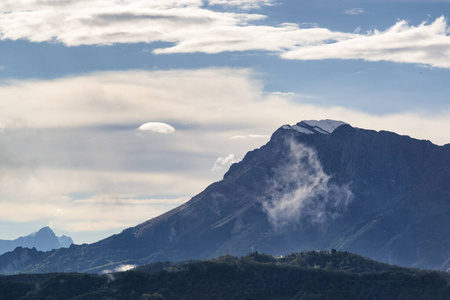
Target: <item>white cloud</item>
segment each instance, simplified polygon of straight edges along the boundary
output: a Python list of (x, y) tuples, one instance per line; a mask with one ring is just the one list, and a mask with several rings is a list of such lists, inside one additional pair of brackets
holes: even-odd
[[(0, 118), (2, 122), (4, 145), (21, 142), (14, 134), (18, 129), (23, 128), (24, 143), (36, 145), (34, 152), (44, 150), (47, 146), (39, 143), (51, 144), (53, 150), (58, 145), (57, 141), (48, 140), (36, 130), (43, 128), (51, 129), (80, 128), (95, 126), (141, 124), (148, 119), (172, 120), (166, 123), (186, 124), (187, 128), (194, 128), (185, 132), (190, 137), (181, 144), (177, 141), (169, 141), (162, 135), (155, 135), (154, 138), (165, 142), (176, 148), (195, 153), (203, 153), (205, 148), (196, 146), (193, 140), (203, 144), (205, 137), (213, 147), (223, 147), (222, 139), (227, 141), (234, 136), (247, 136), (249, 132), (258, 132), (258, 135), (268, 135), (281, 125), (288, 123), (292, 124), (304, 119), (339, 119), (360, 127), (391, 130), (421, 138), (428, 138), (437, 143), (445, 143), (450, 141), (449, 136), (435, 128), (445, 128), (448, 121), (448, 108), (443, 108), (439, 114), (431, 115), (421, 112), (412, 112), (408, 111), (383, 115), (373, 115), (339, 107), (314, 105), (295, 100), (288, 94), (265, 93), (263, 83), (255, 79), (255, 75), (250, 70), (234, 69), (200, 69), (202, 70), (142, 71), (106, 72), (52, 80), (33, 80), (11, 81), (0, 86)], [(0, 155), (19, 155), (24, 148), (16, 148), (8, 153), (6, 145)], [(152, 149), (165, 150), (157, 144), (151, 143)], [(39, 157), (33, 157), (23, 162), (29, 164), (31, 160), (35, 161)], [(115, 133), (110, 138), (117, 138), (119, 133)], [(70, 151), (70, 148), (64, 148), (60, 151)], [(7, 158), (3, 156), (2, 161), (4, 165)], [(201, 135), (197, 130), (206, 130)], [(100, 149), (104, 152), (112, 149)], [(100, 133), (104, 138), (106, 132)], [(80, 145), (81, 140), (74, 145)], [(143, 144), (146, 148), (151, 145)]]
[(270, 92), (270, 94), (278, 96), (281, 96), (290, 97), (294, 99), (314, 99), (318, 97), (314, 95), (303, 94), (300, 94), (291, 92)]
[(353, 34), (348, 33), (334, 32), (325, 28), (299, 28), (297, 24), (285, 23), (275, 27), (271, 26), (241, 25), (236, 21), (234, 25), (205, 27), (191, 32), (185, 32), (183, 36), (179, 38), (176, 44), (171, 47), (157, 49), (153, 52), (159, 54), (205, 52), (203, 53), (218, 53), (226, 51), (243, 51), (262, 50), (281, 54), (290, 49), (295, 49), (304, 45), (308, 45), (341, 40), (351, 38)]
[[(72, 232), (90, 232), (111, 230), (113, 229), (119, 231), (137, 224), (157, 216), (165, 212), (169, 209), (176, 206), (156, 209), (154, 205), (109, 205), (105, 204), (91, 205), (81, 205), (57, 202), (30, 203), (12, 202), (2, 201), (2, 210), (5, 209), (0, 214), (1, 221), (14, 222), (25, 222), (38, 221), (43, 222), (54, 228), (61, 230)], [(14, 214), (10, 212), (19, 212)], [(56, 214), (57, 210), (60, 213)]]
[(272, 6), (276, 4), (275, 0), (210, 0), (207, 2), (211, 5), (217, 5), (232, 6), (239, 7), (243, 9), (258, 9), (262, 7), (263, 6)]
[(167, 124), (159, 122), (149, 122), (140, 126), (138, 129), (142, 131), (149, 131), (157, 133), (168, 134), (175, 132), (175, 128)]
[[(225, 116), (233, 111), (238, 111), (239, 98), (252, 98), (258, 83), (248, 79), (249, 70), (206, 69), (196, 71), (182, 70), (149, 72), (139, 71), (94, 73), (86, 76), (49, 80), (12, 81), (0, 87), (0, 103), (5, 109), (0, 110), (0, 117), (6, 128), (31, 127), (62, 127), (93, 126), (105, 124), (133, 124), (138, 122), (142, 125), (142, 120), (155, 119), (165, 120), (169, 119), (184, 122), (191, 119), (197, 123), (208, 123), (216, 119), (215, 112)], [(211, 101), (211, 95), (217, 95), (216, 101)], [(228, 90), (227, 86), (233, 86), (237, 90)], [(218, 76), (215, 80), (210, 76)]]
[(226, 156), (217, 158), (211, 170), (214, 172), (216, 172), (223, 169), (226, 166), (230, 166), (231, 164), (239, 162), (242, 159), (237, 158), (236, 159), (234, 154), (229, 154)]
[[(209, 184), (209, 179), (198, 177), (191, 173), (189, 180), (185, 179), (186, 175), (180, 171), (176, 173), (164, 172), (134, 172), (130, 170), (116, 171), (78, 170), (65, 170), (43, 166), (34, 170), (21, 167), (20, 169), (8, 168), (2, 168), (2, 176), (0, 182), (0, 196), (2, 200), (15, 201), (39, 202), (44, 199), (51, 201), (55, 200), (59, 202), (74, 198), (69, 195), (84, 194), (108, 195), (108, 198), (99, 196), (95, 198), (89, 197), (88, 199), (104, 200), (111, 199), (126, 199), (135, 198), (147, 201), (149, 193), (166, 195), (178, 199), (180, 194), (192, 195), (198, 192), (200, 188), (205, 187)], [(118, 204), (126, 204), (125, 200)], [(166, 203), (162, 197), (162, 203)]]
[(109, 204), (119, 204), (123, 205), (146, 204), (160, 204), (167, 205), (165, 204), (176, 205), (180, 205), (186, 202), (191, 198), (187, 197), (183, 197), (168, 199), (150, 199), (132, 198), (132, 194), (124, 198), (118, 198), (117, 199), (118, 195), (111, 194), (113, 195), (95, 195), (91, 198), (83, 199), (79, 200), (75, 200), (76, 203), (86, 203)]
[(340, 186), (329, 184), (330, 176), (325, 174), (315, 150), (305, 145), (299, 144), (293, 141), (288, 141), (290, 152), (283, 158), (284, 162), (275, 171), (275, 175), (273, 181), (266, 183), (270, 187), (266, 193), (268, 198), (263, 203), (264, 210), (275, 229), (282, 229), (287, 226), (295, 226), (299, 224), (300, 219), (307, 220), (312, 223), (322, 225), (331, 220), (339, 216), (345, 209), (352, 199), (352, 193), (347, 185)]
[(232, 139), (267, 139), (271, 136), (267, 135), (257, 135), (252, 134), (248, 135), (235, 135), (229, 138)]
[(253, 14), (239, 14), (215, 12), (202, 8), (204, 2), (200, 0), (157, 1), (131, 0), (116, 1), (98, 0), (85, 0), (49, 1), (25, 0), (16, 2), (8, 1), (0, 3), (0, 31), (2, 39), (27, 39), (34, 42), (55, 41), (61, 42), (69, 46), (119, 43), (151, 42), (160, 41), (175, 42), (185, 34), (207, 27), (216, 27), (242, 25), (249, 21), (263, 18), (264, 16)]
[[(363, 59), (369, 61), (388, 61), (421, 64), (444, 68), (450, 68), (450, 41), (446, 19), (442, 17), (429, 24), (423, 23), (417, 26), (408, 25), (407, 21), (401, 21), (385, 31), (374, 31), (366, 34), (341, 32), (323, 28), (303, 28), (297, 24), (282, 23), (277, 26), (255, 25), (254, 21), (263, 21), (268, 16), (252, 13), (224, 12), (209, 10), (201, 0), (143, 1), (126, 0), (113, 2), (104, 0), (83, 0), (51, 1), (25, 0), (23, 1), (4, 1), (0, 3), (0, 35), (3, 40), (9, 39), (13, 40), (24, 39), (36, 42), (60, 42), (68, 46), (89, 45), (108, 45), (116, 43), (150, 43), (158, 41), (173, 43), (170, 47), (153, 50), (158, 54), (203, 52), (204, 53), (218, 53), (226, 51), (266, 51), (275, 53), (286, 59), (312, 60), (333, 59)], [(262, 5), (272, 5), (273, 1), (238, 0), (226, 2), (228, 6), (235, 5), (242, 7), (258, 7)], [(347, 10), (347, 14), (358, 14), (364, 11), (360, 9)], [(223, 0), (210, 1), (211, 4), (226, 4)]]
[(125, 264), (117, 266), (114, 270), (109, 269), (105, 269), (100, 273), (103, 274), (107, 274), (110, 281), (115, 281), (115, 280), (114, 276), (110, 273), (124, 272), (135, 268), (136, 266), (137, 265), (126, 264)]
[(136, 266), (137, 265), (125, 264), (119, 266), (114, 269), (114, 272), (124, 272), (135, 268)]
[[(0, 199), (2, 206), (0, 213), (0, 220), (12, 222), (25, 222), (40, 221), (48, 224), (57, 229), (74, 232), (104, 231), (114, 229), (118, 230), (123, 229), (157, 216), (189, 200), (189, 196), (178, 197), (179, 194), (194, 195), (210, 184), (210, 180), (191, 173), (187, 176), (181, 173), (169, 173), (133, 172), (125, 170), (121, 172), (86, 170), (63, 170), (44, 168), (32, 170), (22, 168), (18, 170), (1, 168), (0, 189)], [(149, 195), (163, 195), (167, 198), (149, 198)]]
[(423, 23), (418, 26), (411, 26), (405, 21), (401, 21), (385, 31), (381, 31), (375, 30), (367, 34), (356, 34), (351, 38), (327, 44), (323, 43), (301, 47), (284, 53), (280, 56), (287, 59), (306, 60), (341, 59), (361, 59), (369, 61), (389, 61), (403, 63), (411, 63), (428, 65), (433, 67), (450, 68), (450, 39), (446, 20), (444, 17), (440, 17), (430, 24)]
[(344, 11), (344, 14), (349, 15), (357, 15), (365, 13), (365, 10), (361, 8), (350, 8), (352, 9), (348, 9)]

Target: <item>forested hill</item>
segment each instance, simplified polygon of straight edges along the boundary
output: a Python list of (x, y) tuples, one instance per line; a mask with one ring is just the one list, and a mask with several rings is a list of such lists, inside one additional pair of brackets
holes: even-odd
[(331, 251), (293, 253), (277, 259), (270, 255), (255, 252), (240, 258), (228, 255), (209, 260), (187, 262), (174, 264), (170, 263), (156, 263), (144, 266), (125, 272), (100, 275), (74, 273), (58, 274), (37, 274), (6, 276), (0, 277), (0, 299), (130, 299), (310, 299), (450, 299), (450, 277), (448, 273), (403, 268), (379, 263), (351, 253)]

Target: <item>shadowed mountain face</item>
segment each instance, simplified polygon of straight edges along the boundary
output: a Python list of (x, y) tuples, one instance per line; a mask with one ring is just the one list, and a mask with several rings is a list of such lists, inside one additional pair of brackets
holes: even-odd
[(0, 256), (0, 271), (10, 273), (18, 271), (37, 272), (62, 271), (89, 271), (96, 272), (122, 264), (140, 264), (157, 261), (209, 258), (222, 254), (245, 255), (253, 250), (278, 255), (306, 249), (331, 249), (346, 250), (388, 263), (414, 267), (447, 270), (450, 266), (450, 145), (437, 146), (428, 141), (421, 141), (389, 132), (378, 132), (354, 128), (341, 122), (327, 121), (305, 121), (292, 126), (286, 125), (277, 130), (266, 145), (248, 153), (240, 163), (232, 165), (222, 181), (213, 184), (188, 202), (165, 214), (91, 245), (73, 246), (47, 253), (27, 253), (28, 260), (21, 260), (21, 267), (12, 267), (11, 262), (24, 256), (20, 249), (8, 255), (8, 260)]
[(73, 242), (71, 238), (64, 235), (58, 238), (49, 227), (43, 227), (38, 231), (23, 237), (13, 240), (0, 240), (0, 254), (11, 251), (17, 247), (35, 248), (41, 251), (47, 251), (64, 247), (69, 247)]

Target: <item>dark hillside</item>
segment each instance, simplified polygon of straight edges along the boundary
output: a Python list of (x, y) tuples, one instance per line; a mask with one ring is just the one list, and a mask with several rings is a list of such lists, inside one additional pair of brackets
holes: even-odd
[(388, 299), (448, 299), (450, 295), (450, 276), (444, 273), (402, 268), (379, 263), (350, 253), (333, 251), (294, 253), (278, 259), (270, 255), (255, 252), (241, 258), (228, 255), (205, 261), (197, 261), (174, 264), (160, 263), (144, 266), (127, 272), (102, 275), (68, 273), (60, 274), (21, 275), (0, 277), (0, 298), (5, 300), (14, 299), (28, 300), (47, 299)]

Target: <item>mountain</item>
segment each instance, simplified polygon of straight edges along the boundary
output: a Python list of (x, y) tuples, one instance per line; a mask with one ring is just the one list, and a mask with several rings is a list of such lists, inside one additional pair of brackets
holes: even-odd
[(379, 263), (354, 254), (335, 251), (329, 251), (293, 253), (277, 259), (270, 255), (255, 252), (240, 258), (229, 255), (205, 261), (192, 261), (175, 264), (165, 263), (156, 263), (140, 267), (130, 271), (103, 275), (79, 274), (45, 274), (6, 276), (0, 277), (1, 300), (18, 299), (25, 300), (48, 299), (267, 299), (382, 299), (390, 300), (399, 299), (450, 299), (450, 275), (442, 272), (422, 271), (397, 267)]
[(278, 255), (295, 251), (332, 248), (354, 252), (379, 261), (404, 266), (447, 271), (450, 267), (450, 145), (438, 146), (428, 141), (414, 139), (390, 132), (359, 129), (338, 121), (325, 120), (321, 121), (303, 121), (292, 126), (286, 125), (278, 129), (267, 144), (246, 154), (242, 161), (232, 165), (221, 181), (214, 183), (186, 203), (160, 216), (91, 245), (73, 245), (69, 248), (43, 253), (22, 249), (0, 257), (0, 273), (27, 272), (67, 272), (71, 271), (98, 272), (124, 264), (142, 265), (149, 262), (212, 258), (222, 254), (245, 255), (250, 252), (257, 251)]
[(64, 235), (58, 238), (49, 227), (42, 227), (39, 231), (35, 232), (23, 237), (13, 240), (0, 240), (0, 254), (13, 250), (17, 247), (31, 248), (35, 248), (41, 251), (47, 251), (64, 247), (66, 248), (70, 246), (73, 242), (71, 238)]

